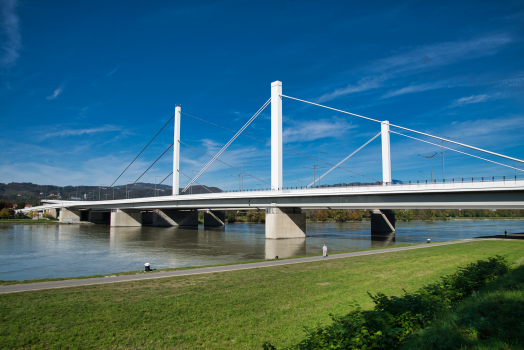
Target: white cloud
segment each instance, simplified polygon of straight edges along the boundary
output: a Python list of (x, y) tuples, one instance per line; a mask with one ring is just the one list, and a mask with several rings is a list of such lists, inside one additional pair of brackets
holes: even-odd
[[(440, 43), (413, 48), (403, 53), (377, 60), (365, 68), (353, 73), (366, 77), (359, 80), (357, 84), (350, 84), (342, 88), (336, 88), (333, 92), (325, 94), (318, 98), (317, 102), (323, 102), (356, 93), (383, 87), (385, 82), (396, 78), (410, 76), (424, 70), (428, 70), (466, 60), (494, 54), (514, 40), (507, 34), (497, 34), (468, 40)], [(408, 86), (386, 94), (385, 98), (443, 87), (444, 83), (433, 83)]]
[(310, 121), (292, 122), (290, 126), (284, 128), (282, 139), (286, 143), (310, 141), (330, 137), (341, 137), (346, 131), (357, 127), (341, 119), (334, 118), (332, 121), (324, 120)]
[(426, 84), (412, 85), (386, 93), (382, 98), (388, 98), (397, 96), (405, 94), (426, 91), (436, 89), (443, 87), (445, 85), (442, 83), (434, 83), (432, 84)]
[(447, 65), (460, 61), (494, 54), (504, 46), (513, 41), (509, 35), (502, 34), (498, 34), (475, 39), (426, 45), (411, 50), (405, 53), (379, 60), (371, 66), (373, 71), (386, 72), (390, 74), (397, 74), (401, 72), (417, 70)]
[(103, 125), (105, 126), (91, 128), (77, 129), (62, 129), (58, 131), (45, 134), (42, 138), (61, 137), (65, 137), (79, 135), (86, 135), (105, 132), (116, 131), (122, 130), (119, 126), (107, 125)]
[(323, 102), (335, 99), (339, 97), (351, 94), (365, 91), (381, 87), (382, 83), (385, 79), (385, 77), (376, 77), (374, 78), (364, 78), (358, 81), (359, 82), (355, 85), (350, 84), (343, 88), (339, 88), (332, 92), (323, 95), (316, 100), (316, 102)]
[(463, 105), (474, 104), (488, 101), (494, 97), (486, 94), (482, 94), (480, 95), (474, 95), (467, 97), (463, 97), (456, 100), (449, 106), (449, 108), (453, 108), (463, 106)]
[(12, 66), (20, 56), (21, 42), (21, 37), (19, 29), (19, 18), (15, 11), (17, 4), (17, 0), (4, 0), (0, 2), (0, 21), (1, 21), (0, 25), (2, 29), (5, 40), (2, 40), (2, 43), (0, 47), (2, 52), (0, 59), (1, 65), (5, 67)]
[(107, 78), (108, 77), (112, 75), (118, 71), (119, 67), (119, 64), (116, 68), (106, 74)]
[(47, 100), (53, 100), (57, 98), (63, 91), (63, 86), (61, 86), (54, 90), (54, 91), (51, 95), (46, 97)]

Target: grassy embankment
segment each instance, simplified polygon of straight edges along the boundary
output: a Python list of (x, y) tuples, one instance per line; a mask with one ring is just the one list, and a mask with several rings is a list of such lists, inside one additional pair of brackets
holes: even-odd
[(404, 350), (449, 349), (473, 349), (477, 350), (500, 349), (524, 349), (524, 264), (520, 266), (490, 283), (451, 309), (439, 315), (429, 328), (419, 331), (400, 348)]
[[(225, 266), (247, 264), (267, 261), (269, 259), (261, 259), (257, 260), (250, 260), (242, 262), (233, 262), (221, 264), (193, 266), (173, 268), (153, 269), (153, 271), (147, 272), (143, 270), (135, 270), (108, 274), (73, 277), (61, 278), (32, 279), (28, 280), (0, 280), (0, 286), (6, 285), (25, 284), (44, 282), (69, 280), (76, 279), (82, 279), (106, 277), (121, 276), (125, 275), (152, 274), (162, 272), (185, 270), (210, 267)], [(290, 260), (299, 258), (319, 256), (321, 254), (309, 254), (311, 255), (295, 256), (296, 257), (281, 258), (278, 260)], [(402, 247), (420, 245), (426, 245), (425, 243), (413, 244), (406, 243), (402, 244), (395, 244), (394, 248)], [(340, 251), (342, 252), (329, 253), (332, 255), (356, 252), (354, 251)], [(385, 248), (371, 248), (367, 249), (357, 250), (359, 251), (368, 251), (384, 249)], [(388, 249), (393, 247), (384, 247)]]
[(49, 220), (47, 219), (34, 219), (36, 220), (30, 219), (0, 219), (0, 224), (51, 224), (55, 224), (59, 222), (58, 220), (54, 219)]
[(0, 305), (2, 318), (0, 330), (0, 344), (7, 348), (131, 348), (224, 349), (228, 348), (243, 349), (260, 348), (264, 339), (283, 346), (296, 343), (304, 337), (303, 327), (330, 323), (329, 313), (344, 314), (350, 311), (349, 301), (356, 300), (364, 309), (372, 309), (372, 302), (365, 292), (399, 295), (403, 290), (414, 291), (423, 285), (437, 281), (439, 277), (456, 271), (457, 267), (498, 254), (507, 255), (510, 262), (524, 261), (524, 241), (482, 241), (377, 255), (348, 258), (267, 268), (104, 285), (0, 295)]

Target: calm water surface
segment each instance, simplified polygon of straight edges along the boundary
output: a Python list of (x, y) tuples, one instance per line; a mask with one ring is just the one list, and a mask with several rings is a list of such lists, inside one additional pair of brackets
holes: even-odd
[(442, 241), (501, 234), (506, 230), (510, 232), (524, 232), (524, 222), (520, 220), (463, 220), (459, 221), (419, 222), (397, 222), (395, 235), (371, 238), (369, 222), (333, 223), (307, 223), (307, 239), (266, 240), (264, 224), (229, 224), (222, 228), (176, 228), (142, 227), (136, 228), (112, 227), (101, 225), (0, 225), (0, 280), (17, 280), (85, 276), (143, 269), (143, 264), (148, 262), (155, 268), (198, 266), (279, 257), (287, 257), (322, 253), (321, 248), (325, 243), (331, 252), (356, 250), (405, 243), (425, 242), (429, 238), (433, 241)]

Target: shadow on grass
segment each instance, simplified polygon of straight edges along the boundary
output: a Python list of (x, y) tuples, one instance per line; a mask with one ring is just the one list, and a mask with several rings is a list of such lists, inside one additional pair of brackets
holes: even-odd
[(521, 265), (469, 297), (454, 308), (437, 319), (432, 326), (416, 333), (407, 341), (403, 344), (402, 349), (524, 349), (524, 266)]

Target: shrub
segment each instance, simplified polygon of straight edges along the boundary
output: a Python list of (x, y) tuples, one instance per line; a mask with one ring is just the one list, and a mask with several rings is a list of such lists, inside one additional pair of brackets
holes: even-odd
[[(375, 304), (374, 311), (361, 311), (359, 305), (354, 305), (356, 310), (343, 317), (330, 315), (333, 321), (333, 325), (311, 329), (306, 329), (307, 334), (305, 339), (294, 346), (287, 348), (299, 350), (333, 348), (331, 349), (393, 349), (397, 347), (410, 335), (429, 325), (439, 312), (462, 300), (499, 276), (508, 272), (510, 268), (505, 258), (500, 256), (496, 256), (484, 261), (478, 261), (460, 269), (454, 274), (442, 277), (440, 282), (428, 285), (413, 293), (404, 292), (403, 296), (398, 297), (394, 296), (389, 297), (381, 292), (374, 296), (369, 294)], [(263, 346), (264, 350), (277, 349), (272, 344), (266, 342)]]

